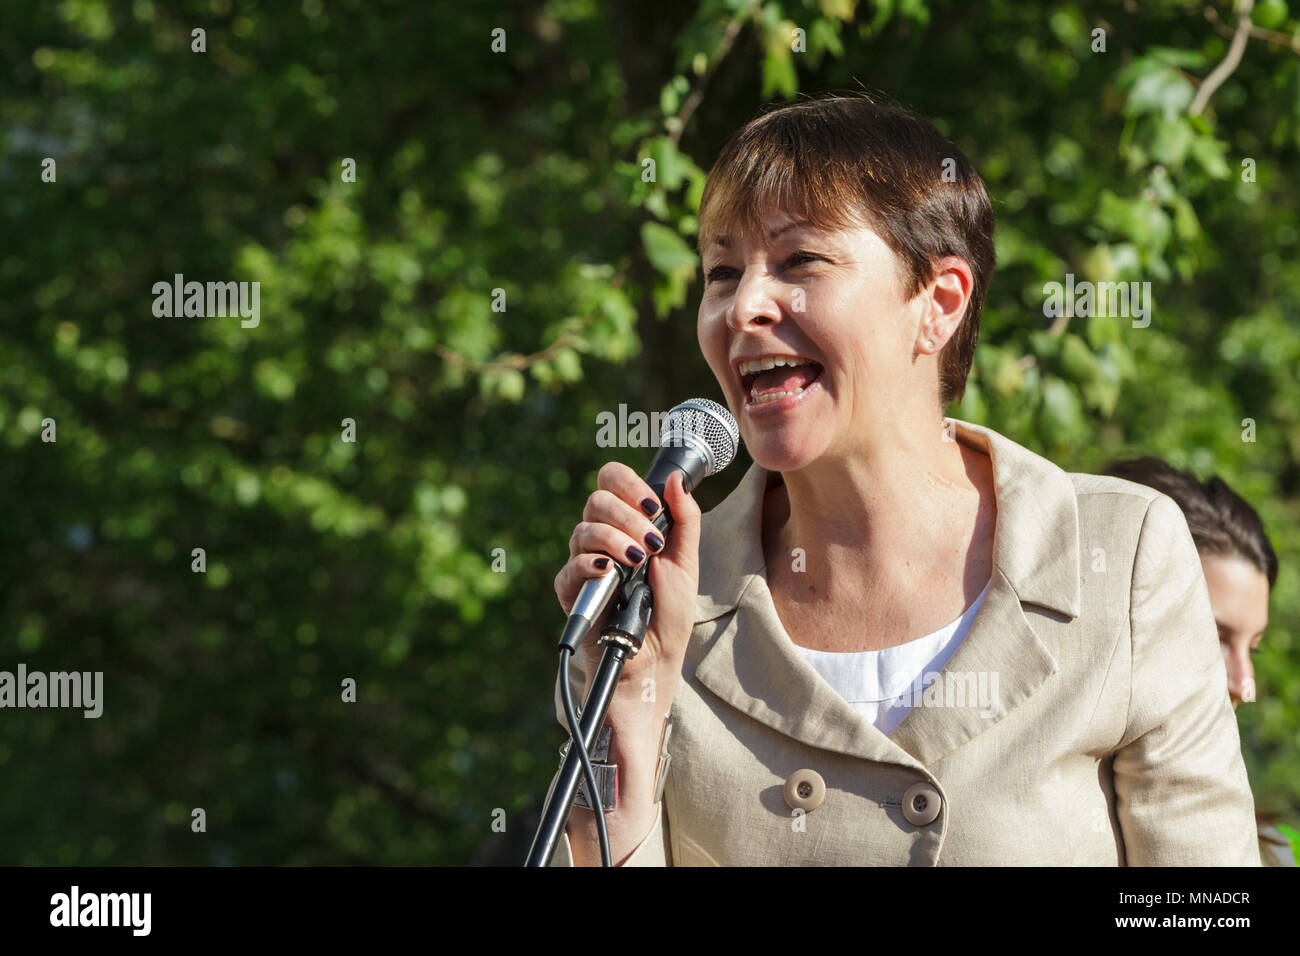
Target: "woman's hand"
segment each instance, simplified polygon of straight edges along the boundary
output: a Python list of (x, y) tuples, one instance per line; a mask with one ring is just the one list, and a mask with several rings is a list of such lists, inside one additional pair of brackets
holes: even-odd
[[(665, 500), (674, 521), (665, 546), (651, 521), (663, 507), (647, 483), (629, 467), (618, 462), (607, 462), (598, 473), (598, 489), (592, 493), (570, 540), (570, 558), (555, 578), (555, 590), (561, 607), (568, 615), (585, 580), (609, 573), (609, 554), (629, 568), (650, 560), (647, 580), (653, 592), (653, 611), (641, 650), (626, 663), (620, 681), (627, 682), (679, 674), (693, 626), (699, 575), (699, 545), (701, 512), (695, 500), (684, 490), (682, 472), (674, 472), (665, 487)], [(589, 683), (604, 650), (597, 644), (613, 603), (612, 599), (580, 647)]]

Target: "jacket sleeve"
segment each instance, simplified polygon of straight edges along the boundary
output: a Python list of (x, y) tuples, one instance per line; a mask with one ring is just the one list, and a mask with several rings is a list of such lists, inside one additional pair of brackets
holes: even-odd
[(1145, 515), (1133, 567), (1130, 597), (1131, 672), (1126, 730), (1113, 759), (1116, 806), (1128, 866), (1260, 866), (1253, 801), (1240, 748), (1239, 733), (1227, 689), (1226, 673), (1199, 556), (1182, 512), (1173, 500), (1162, 494), (1152, 500)]
[[(645, 838), (621, 865), (625, 867), (660, 867), (672, 865), (668, 837), (668, 824), (665, 801), (660, 801), (658, 818)], [(570, 867), (574, 865), (568, 835), (563, 832), (551, 862), (551, 867)], [(570, 688), (575, 708), (581, 709), (585, 680), (581, 668), (569, 667)], [(555, 708), (557, 720), (566, 734), (570, 734), (560, 693), (559, 677), (557, 673), (555, 693)], [(560, 774), (558, 767), (547, 793), (548, 801)]]

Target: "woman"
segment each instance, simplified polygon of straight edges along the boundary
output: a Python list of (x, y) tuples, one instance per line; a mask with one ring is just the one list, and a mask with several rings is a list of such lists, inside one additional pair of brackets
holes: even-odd
[[(659, 502), (632, 468), (612, 461), (602, 468), (555, 585), (566, 614), (585, 579), (608, 573), (610, 556), (630, 566), (649, 560), (655, 607), (644, 647), (626, 666), (607, 718), (619, 797), (606, 816), (612, 860), (623, 865), (1258, 864), (1250, 796), (1203, 581), (1189, 559), (1196, 552), (1176, 504), (1151, 490), (1103, 477), (1071, 475), (988, 428), (941, 418), (945, 405), (962, 394), (994, 261), (991, 210), (982, 182), (967, 159), (926, 120), (858, 96), (801, 102), (760, 116), (733, 136), (710, 173), (701, 206), (699, 237), (706, 282), (698, 314), (698, 340), (755, 462), (736, 489), (706, 516), (674, 478)], [(812, 663), (816, 654), (856, 655), (855, 677), (873, 674), (890, 699), (852, 702)], [(600, 859), (593, 813), (575, 808), (554, 865), (591, 865)], [(678, 523), (665, 547), (646, 518), (666, 504)], [(598, 624), (583, 650), (588, 681), (596, 669)], [(907, 653), (919, 638), (929, 653)]]
[[(1192, 474), (1176, 470), (1158, 458), (1148, 457), (1112, 463), (1104, 473), (1152, 487), (1174, 500), (1182, 510), (1197, 548), (1219, 634), (1232, 706), (1255, 700), (1255, 681), (1251, 655), (1258, 649), (1268, 622), (1268, 601), (1278, 573), (1278, 561), (1257, 512), (1216, 475), (1203, 484)], [(1297, 866), (1289, 841), (1275, 826), (1276, 820), (1257, 817), (1261, 858), (1270, 865)]]

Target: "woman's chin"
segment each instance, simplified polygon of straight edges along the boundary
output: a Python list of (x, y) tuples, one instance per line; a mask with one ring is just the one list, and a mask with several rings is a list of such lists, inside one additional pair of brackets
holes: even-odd
[(745, 446), (754, 461), (767, 471), (784, 472), (797, 471), (816, 461), (824, 451), (824, 443), (814, 442), (808, 435), (786, 436), (779, 433), (766, 433), (754, 437), (752, 441), (746, 435)]

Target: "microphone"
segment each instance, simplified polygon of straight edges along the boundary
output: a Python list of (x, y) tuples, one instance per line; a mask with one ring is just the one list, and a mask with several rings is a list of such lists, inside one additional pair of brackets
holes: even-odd
[[(674, 522), (664, 497), (664, 489), (673, 471), (681, 471), (684, 476), (683, 485), (689, 493), (702, 480), (721, 471), (734, 459), (740, 441), (737, 423), (726, 407), (708, 399), (692, 398), (676, 406), (666, 416), (660, 440), (660, 449), (643, 477), (663, 504), (662, 512), (653, 522), (665, 542)], [(575, 652), (614, 594), (630, 582), (635, 583), (647, 574), (649, 559), (634, 568), (626, 568), (615, 558), (612, 569), (601, 577), (587, 579), (574, 602), (559, 644)]]

